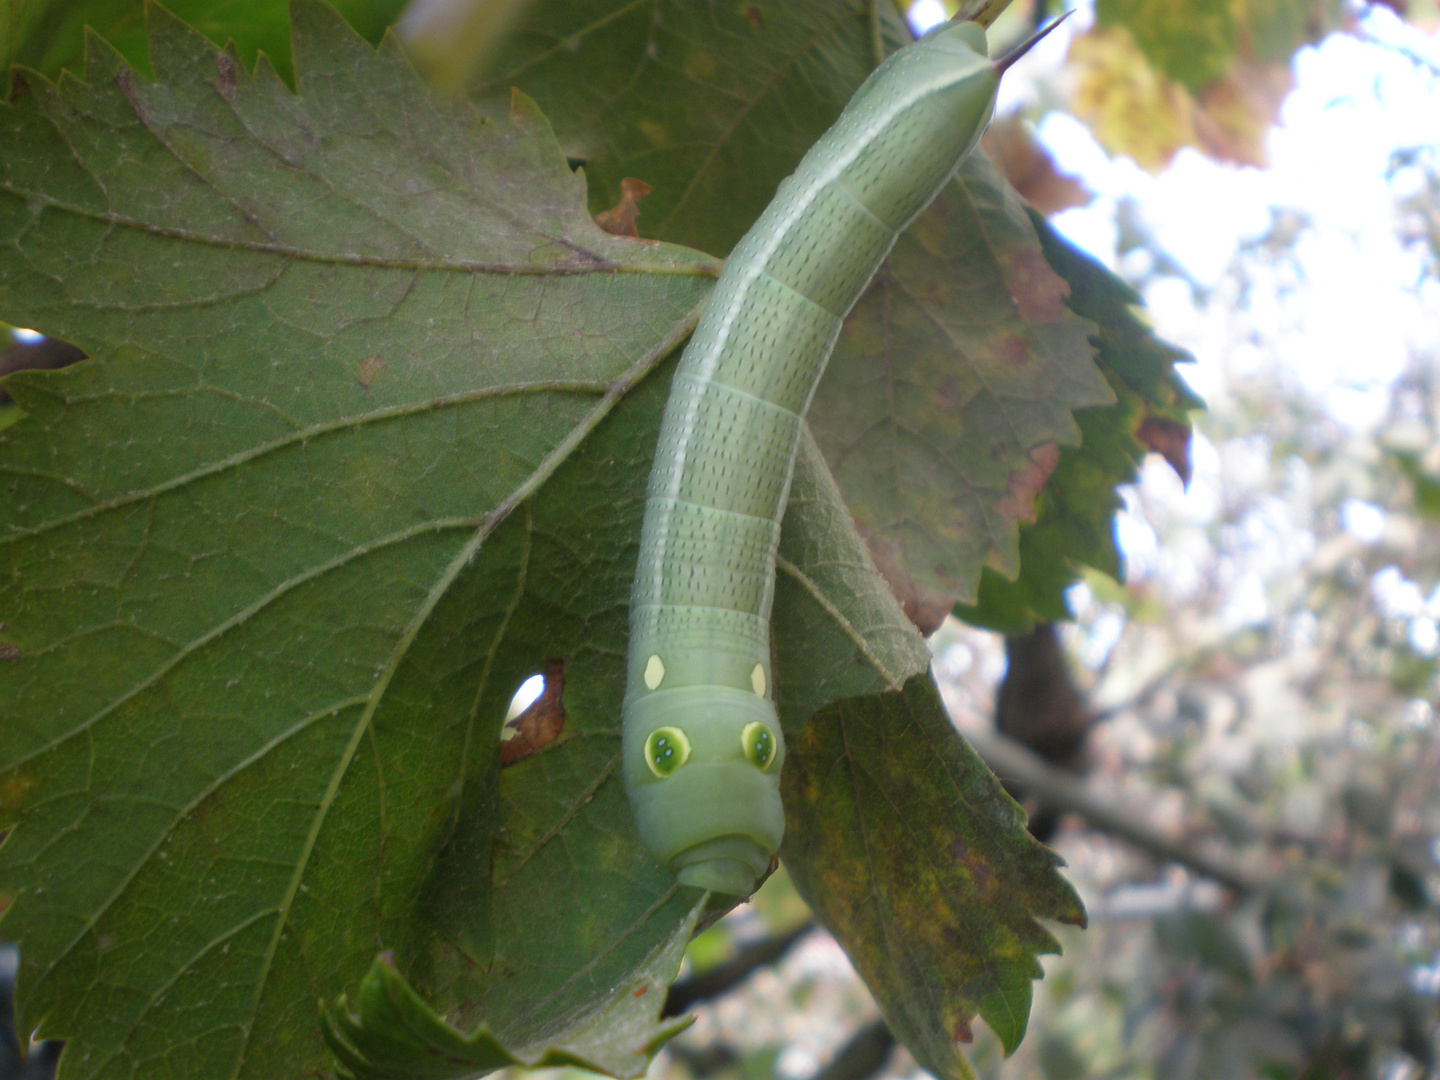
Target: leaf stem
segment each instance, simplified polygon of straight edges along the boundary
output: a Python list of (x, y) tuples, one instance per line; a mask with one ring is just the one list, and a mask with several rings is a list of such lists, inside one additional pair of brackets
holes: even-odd
[(837, 1054), (835, 1058), (815, 1075), (814, 1080), (866, 1080), (883, 1070), (893, 1051), (896, 1040), (885, 1019), (880, 1017), (860, 1028)]

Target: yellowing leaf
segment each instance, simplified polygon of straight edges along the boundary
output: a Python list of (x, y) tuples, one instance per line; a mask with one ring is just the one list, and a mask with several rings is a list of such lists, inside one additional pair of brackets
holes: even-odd
[(1102, 28), (1125, 26), (1153, 68), (1193, 91), (1223, 77), (1228, 69), (1236, 50), (1236, 21), (1232, 0), (1097, 0), (1095, 12), (1097, 25)]
[(1181, 147), (1192, 146), (1219, 160), (1255, 166), (1265, 165), (1265, 137), (1290, 86), (1289, 68), (1241, 59), (1221, 76), (1194, 93), (1151, 66), (1126, 29), (1115, 27), (1094, 30), (1071, 44), (1070, 62), (1075, 78), (1071, 107), (1112, 155), (1127, 155), (1152, 172), (1164, 167)]
[(1290, 86), (1289, 63), (1296, 49), (1338, 25), (1342, 14), (1333, 0), (1184, 0), (1163, 3), (1140, 0), (1099, 0), (1096, 29), (1073, 44), (1070, 56), (1073, 77), (1072, 107), (1112, 153), (1129, 155), (1145, 168), (1157, 171), (1183, 146), (1192, 146), (1219, 160), (1258, 166), (1265, 165), (1265, 137)]
[(1184, 88), (1151, 67), (1129, 33), (1119, 26), (1095, 30), (1073, 41), (1068, 59), (1074, 79), (1071, 109), (1090, 126), (1099, 142), (1113, 155), (1129, 155), (1141, 166), (1154, 171), (1164, 166), (1181, 147), (1199, 145), (1194, 128), (1194, 103)]
[(1195, 115), (1196, 134), (1203, 149), (1218, 160), (1259, 167), (1266, 166), (1265, 139), (1278, 114), (1279, 108), (1292, 84), (1289, 68), (1283, 65), (1264, 65), (1241, 59), (1226, 76), (1200, 92), (1200, 104)]

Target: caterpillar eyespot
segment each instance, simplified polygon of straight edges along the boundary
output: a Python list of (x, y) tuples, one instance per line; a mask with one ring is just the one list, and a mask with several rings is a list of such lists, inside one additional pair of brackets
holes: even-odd
[(663, 727), (651, 732), (645, 743), (645, 760), (652, 773), (662, 779), (669, 776), (688, 762), (692, 749), (689, 739), (681, 729), (674, 727)]
[(778, 748), (778, 739), (763, 722), (752, 722), (746, 726), (742, 732), (741, 739), (742, 750), (747, 760), (758, 769), (763, 771), (771, 765), (776, 756)]
[(630, 636), (622, 752), (624, 779), (639, 834), (683, 884), (747, 896), (770, 866), (785, 831), (779, 784), (786, 749), (766, 677), (776, 548), (805, 411), (847, 315), (906, 226), (928, 205), (976, 144), (989, 121), (1002, 71), (1056, 23), (998, 63), (988, 60), (986, 34), (979, 24), (951, 22), (891, 56), (863, 84), (837, 120), (808, 153), (728, 259), (674, 376), (651, 473), (630, 611)]

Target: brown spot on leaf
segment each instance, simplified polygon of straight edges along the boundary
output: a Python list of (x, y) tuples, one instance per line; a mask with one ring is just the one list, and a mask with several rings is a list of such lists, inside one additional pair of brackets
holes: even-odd
[(1042, 324), (1051, 324), (1061, 321), (1068, 312), (1064, 302), (1069, 295), (1069, 285), (1050, 266), (1037, 245), (1011, 252), (1007, 260), (1007, 279), (1012, 299), (1021, 317), (1027, 321)]
[(1267, 165), (1266, 136), (1278, 117), (1280, 107), (1293, 83), (1288, 64), (1263, 64), (1241, 57), (1223, 78), (1205, 87), (1199, 94), (1199, 106), (1194, 117), (1194, 128), (1199, 143), (1211, 156), (1223, 161), (1263, 168)]
[(902, 611), (922, 635), (928, 636), (938, 630), (958, 601), (958, 597), (950, 594), (943, 595), (926, 590), (914, 589), (909, 595), (901, 598)]
[(957, 863), (965, 868), (973, 888), (980, 897), (988, 902), (993, 899), (998, 890), (999, 882), (992, 868), (987, 864), (983, 854), (973, 849), (963, 837), (955, 837), (947, 847), (947, 852)]
[(1028, 455), (1029, 463), (1010, 477), (1008, 493), (994, 505), (996, 513), (1009, 520), (1031, 522), (1035, 519), (1035, 499), (1043, 490), (1060, 459), (1060, 449), (1056, 443), (1045, 443), (1032, 449)]
[(0, 642), (0, 661), (18, 660), (22, 654), (20, 647), (10, 643)]
[(742, 15), (750, 24), (754, 29), (759, 30), (765, 28), (765, 22), (762, 10), (757, 3), (747, 3), (742, 6), (741, 11)]
[[(955, 410), (963, 406), (970, 396), (967, 392), (967, 384), (958, 374), (950, 373), (942, 376), (934, 390), (934, 397), (937, 406), (946, 410)], [(851, 321), (847, 320), (845, 327), (849, 328)]]
[(25, 797), (33, 785), (32, 780), (23, 773), (14, 773), (0, 784), (0, 807), (8, 811), (18, 809), (23, 803)]
[(993, 350), (996, 360), (1009, 367), (1023, 367), (1032, 357), (1029, 341), (1021, 334), (1005, 334), (998, 337), (993, 344)]
[(596, 224), (603, 230), (610, 234), (625, 237), (639, 239), (636, 221), (639, 212), (638, 203), (654, 190), (650, 185), (636, 178), (628, 177), (621, 180), (621, 197), (618, 203), (610, 209), (595, 215)]
[(969, 1044), (973, 1042), (974, 1038), (972, 1029), (967, 1018), (959, 1018), (955, 1024), (953, 1034), (955, 1042), (962, 1044)]
[(906, 616), (923, 635), (928, 635), (938, 629), (958, 601), (958, 597), (948, 591), (935, 590), (921, 585), (912, 574), (910, 561), (902, 542), (896, 538), (866, 527), (857, 520), (856, 525), (871, 552), (877, 568), (886, 581)]
[(562, 732), (566, 717), (562, 701), (566, 660), (562, 658), (552, 658), (546, 661), (543, 692), (525, 711), (504, 726), (515, 734), (501, 743), (501, 766), (505, 767), (529, 757), (554, 741)]
[(1190, 454), (1191, 431), (1187, 425), (1159, 417), (1149, 416), (1140, 425), (1135, 436), (1147, 450), (1160, 454), (1167, 461), (1184, 483), (1188, 486), (1192, 473)]
[(236, 100), (238, 80), (238, 63), (232, 55), (222, 52), (216, 56), (216, 64), (217, 74), (211, 85), (226, 102), (232, 103)]
[(714, 78), (719, 68), (719, 62), (715, 54), (707, 50), (701, 50), (692, 53), (685, 61), (684, 72), (686, 78), (695, 82), (704, 82)]
[(637, 998), (643, 997), (649, 992), (649, 985), (643, 985), (632, 992), (632, 997)]
[(369, 390), (378, 376), (387, 367), (384, 361), (379, 355), (373, 355), (365, 358), (360, 362), (356, 379), (357, 383), (364, 389)]

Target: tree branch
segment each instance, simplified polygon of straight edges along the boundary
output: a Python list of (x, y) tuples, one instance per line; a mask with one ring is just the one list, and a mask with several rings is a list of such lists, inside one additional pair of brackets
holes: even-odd
[(1248, 893), (1263, 889), (1266, 885), (1228, 859), (1212, 856), (1167, 836), (1091, 791), (1071, 774), (1051, 766), (1015, 740), (993, 733), (965, 732), (966, 738), (989, 767), (1003, 780), (1009, 780), (1062, 811), (1077, 814), (1093, 827), (1125, 840), (1158, 857), (1180, 864), (1237, 892)]
[(881, 1017), (861, 1028), (839, 1052), (833, 1060), (816, 1074), (813, 1080), (866, 1080), (884, 1068), (893, 1050), (896, 1041), (885, 1020)]
[(698, 1002), (710, 1000), (728, 992), (751, 975), (758, 968), (776, 962), (801, 938), (815, 928), (814, 920), (807, 920), (791, 931), (742, 946), (733, 959), (708, 971), (671, 986), (662, 1013), (664, 1017), (679, 1015)]

